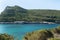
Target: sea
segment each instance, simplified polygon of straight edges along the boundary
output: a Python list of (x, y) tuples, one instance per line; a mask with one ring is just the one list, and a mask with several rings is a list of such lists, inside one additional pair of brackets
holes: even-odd
[(40, 29), (44, 30), (42, 29), (48, 29), (55, 28), (59, 26), (60, 26), (60, 24), (0, 24), (0, 33), (2, 34), (6, 33), (13, 36), (15, 39), (16, 40), (16, 39), (21, 40), (23, 39), (26, 34), (26, 33), (31, 32), (38, 30), (42, 30)]

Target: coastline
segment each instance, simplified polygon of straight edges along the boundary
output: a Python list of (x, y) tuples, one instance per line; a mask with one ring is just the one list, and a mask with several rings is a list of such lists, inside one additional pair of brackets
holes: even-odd
[(60, 24), (60, 23), (50, 22), (44, 22), (46, 21), (42, 22), (30, 22), (20, 21), (16, 21), (14, 22), (0, 22), (0, 24)]

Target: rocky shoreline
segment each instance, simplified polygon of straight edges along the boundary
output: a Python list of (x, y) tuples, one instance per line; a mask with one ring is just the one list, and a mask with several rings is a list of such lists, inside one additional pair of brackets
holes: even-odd
[[(44, 22), (46, 21), (42, 22), (30, 22), (20, 21), (16, 21), (14, 22), (0, 22), (0, 24), (56, 24), (56, 23), (52, 22)], [(58, 22), (57, 25), (58, 24), (59, 24)]]

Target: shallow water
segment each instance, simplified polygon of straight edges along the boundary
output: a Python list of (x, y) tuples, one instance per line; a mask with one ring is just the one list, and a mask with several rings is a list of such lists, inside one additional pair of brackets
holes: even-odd
[(14, 37), (19, 39), (22, 40), (23, 36), (28, 32), (31, 32), (37, 30), (43, 29), (47, 29), (54, 28), (60, 25), (60, 24), (0, 24), (0, 33), (6, 33), (14, 36)]

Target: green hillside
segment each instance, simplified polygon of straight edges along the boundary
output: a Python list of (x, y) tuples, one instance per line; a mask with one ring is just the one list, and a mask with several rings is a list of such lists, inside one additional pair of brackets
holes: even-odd
[(7, 6), (1, 14), (0, 17), (0, 21), (7, 22), (20, 21), (32, 21), (37, 22), (35, 21), (39, 22), (43, 21), (54, 22), (57, 20), (60, 20), (60, 10), (53, 10), (41, 9), (25, 9), (21, 7), (17, 6)]

